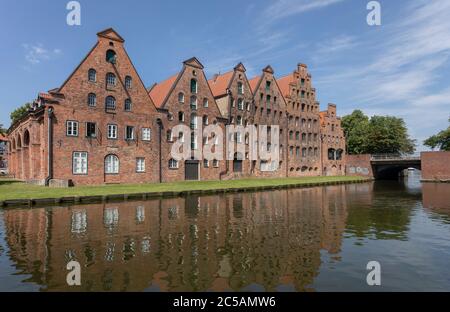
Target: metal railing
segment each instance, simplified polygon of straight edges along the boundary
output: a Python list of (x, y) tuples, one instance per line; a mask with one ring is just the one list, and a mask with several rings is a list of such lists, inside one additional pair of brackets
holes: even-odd
[(383, 160), (420, 160), (420, 154), (416, 154), (418, 153), (414, 154), (375, 154), (371, 155), (371, 159), (372, 161)]

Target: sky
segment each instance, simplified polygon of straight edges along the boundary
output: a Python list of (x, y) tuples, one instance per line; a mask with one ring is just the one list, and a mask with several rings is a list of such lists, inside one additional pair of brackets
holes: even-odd
[(342, 116), (350, 113), (355, 109), (361, 109), (368, 115), (392, 115), (404, 118), (411, 136), (418, 140), (418, 150), (423, 150), (422, 141), (448, 126), (450, 111), (450, 0), (379, 0), (381, 7), (381, 26), (369, 26), (366, 19), (368, 0), (198, 0), (194, 1), (156, 0), (149, 1), (135, 0), (79, 0), (81, 7), (81, 26), (70, 26), (66, 23), (68, 0), (0, 0), (0, 123), (6, 127), (10, 125), (9, 115), (12, 110), (36, 98), (37, 93), (60, 86), (95, 44), (97, 32), (112, 27), (125, 39), (125, 46), (146, 86), (165, 79), (180, 70), (182, 62), (194, 55), (204, 64), (207, 76), (230, 70), (239, 62), (244, 62), (249, 78), (259, 74), (266, 65), (271, 64), (277, 77), (291, 73), (298, 63), (307, 63), (323, 111), (330, 102), (338, 105), (338, 114)]

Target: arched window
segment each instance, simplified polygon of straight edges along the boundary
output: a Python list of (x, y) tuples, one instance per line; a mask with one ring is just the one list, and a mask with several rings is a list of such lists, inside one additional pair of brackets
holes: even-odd
[(30, 135), (28, 130), (25, 130), (24, 135), (23, 142), (24, 140), (23, 145), (25, 147), (29, 146), (30, 142)]
[(241, 126), (242, 124), (243, 126), (243, 121), (242, 116), (237, 116), (237, 125)]
[(125, 85), (126, 89), (131, 89), (132, 85), (132, 78), (130, 76), (126, 76), (125, 79)]
[(198, 90), (197, 80), (195, 79), (191, 79), (190, 83), (190, 87), (191, 93), (192, 93), (196, 94)]
[(17, 138), (17, 148), (21, 148), (22, 146), (22, 140), (20, 134), (19, 134)]
[(335, 160), (336, 156), (335, 154), (335, 150), (331, 148), (329, 149), (328, 150), (328, 159), (331, 160)]
[(114, 97), (112, 96), (108, 96), (105, 101), (105, 106), (106, 110), (115, 110), (116, 108), (116, 101)]
[(125, 102), (124, 107), (125, 111), (131, 111), (132, 109), (132, 103), (130, 99), (126, 99)]
[(191, 96), (190, 101), (190, 106), (192, 110), (197, 110), (197, 97), (195, 96)]
[(94, 69), (89, 69), (88, 74), (88, 80), (91, 82), (96, 82), (96, 70)]
[(116, 84), (116, 76), (112, 73), (107, 73), (106, 77), (107, 85), (110, 86), (115, 86)]
[(118, 174), (119, 172), (119, 158), (115, 155), (110, 154), (105, 157), (105, 173), (108, 174)]
[(209, 124), (209, 120), (207, 115), (204, 115), (203, 118), (203, 125), (207, 126)]
[(241, 99), (238, 99), (238, 110), (244, 110), (244, 106), (243, 99), (239, 98)]
[(88, 96), (88, 106), (93, 107), (97, 106), (96, 105), (96, 95), (94, 93), (90, 93)]
[(196, 114), (192, 114), (191, 116), (190, 123), (191, 130), (194, 130), (198, 128), (197, 120), (197, 116)]
[(209, 107), (209, 103), (207, 98), (204, 98), (203, 101), (203, 106), (204, 108), (208, 108)]
[(242, 82), (238, 82), (237, 86), (238, 88), (238, 94), (243, 95), (244, 93), (244, 89), (243, 84)]
[(116, 62), (116, 55), (115, 51), (111, 50), (108, 50), (106, 53), (106, 61), (110, 63), (115, 64)]
[(184, 93), (180, 92), (178, 95), (178, 102), (180, 103), (184, 103), (185, 101)]

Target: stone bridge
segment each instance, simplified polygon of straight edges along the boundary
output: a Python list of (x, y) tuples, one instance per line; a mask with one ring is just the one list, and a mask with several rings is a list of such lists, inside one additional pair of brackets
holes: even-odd
[(380, 154), (378, 155), (371, 155), (370, 160), (373, 172), (374, 177), (377, 179), (394, 179), (398, 178), (400, 173), (404, 170), (409, 168), (413, 168), (418, 170), (422, 170), (422, 163), (420, 154), (414, 155), (385, 154)]

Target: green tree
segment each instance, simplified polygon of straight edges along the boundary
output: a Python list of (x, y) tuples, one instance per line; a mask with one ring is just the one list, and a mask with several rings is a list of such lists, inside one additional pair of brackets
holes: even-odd
[(347, 149), (349, 154), (358, 154), (397, 153), (413, 153), (415, 149), (415, 141), (409, 137), (406, 125), (403, 119), (391, 116), (374, 116), (370, 119), (361, 110), (356, 110), (351, 114), (343, 117), (342, 122), (347, 142)]
[(10, 114), (11, 124), (13, 124), (25, 115), (31, 107), (31, 103), (27, 103), (16, 109)]
[[(424, 145), (429, 147), (434, 150), (436, 148), (437, 148), (442, 151), (450, 151), (450, 126), (445, 130), (441, 131), (437, 134), (432, 136), (426, 140), (424, 141)], [(450, 123), (450, 118), (449, 121)]]

